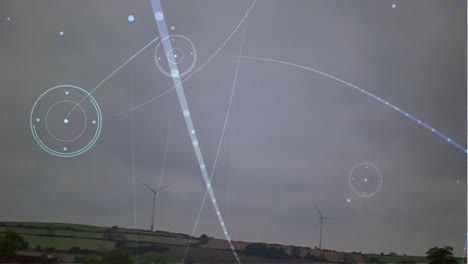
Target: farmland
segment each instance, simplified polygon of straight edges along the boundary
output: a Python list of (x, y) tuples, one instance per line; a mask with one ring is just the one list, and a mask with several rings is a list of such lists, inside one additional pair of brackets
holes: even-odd
[[(185, 261), (200, 263), (234, 263), (235, 259), (230, 251), (229, 244), (224, 240), (212, 238), (207, 236), (193, 237), (183, 234), (160, 231), (151, 232), (146, 230), (136, 230), (114, 226), (110, 227), (60, 223), (10, 222), (0, 222), (0, 235), (8, 230), (12, 231), (22, 236), (29, 244), (29, 249), (21, 252), (22, 255), (39, 256), (45, 252), (56, 255), (64, 262), (71, 262), (76, 256), (98, 256), (103, 252), (119, 248), (127, 250), (136, 258), (137, 253), (140, 263), (176, 263), (181, 261), (189, 243), (190, 239), (192, 239)], [(239, 241), (232, 241), (243, 263), (369, 263), (426, 263), (425, 257), (390, 256), (382, 255), (338, 252), (330, 250), (320, 250), (303, 247), (276, 245), (270, 245), (255, 243), (278, 253), (275, 257), (262, 255), (248, 254), (244, 251), (251, 243)]]

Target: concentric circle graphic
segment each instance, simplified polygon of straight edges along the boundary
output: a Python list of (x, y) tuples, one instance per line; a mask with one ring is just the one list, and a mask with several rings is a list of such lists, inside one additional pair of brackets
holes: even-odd
[(73, 157), (82, 154), (91, 148), (97, 140), (100, 134), (102, 126), (102, 113), (96, 101), (92, 95), (83, 89), (79, 87), (71, 85), (61, 85), (49, 89), (39, 96), (32, 108), (30, 116), (30, 124), (33, 137), (41, 148), (48, 153), (60, 157)]
[(377, 166), (370, 163), (362, 163), (353, 167), (349, 175), (349, 185), (352, 191), (357, 195), (364, 198), (368, 198), (374, 196), (381, 189), (383, 182), (383, 178), (381, 173)]
[[(178, 77), (182, 77), (186, 75), (192, 71), (196, 64), (197, 60), (197, 54), (196, 49), (193, 43), (187, 37), (180, 35), (169, 35), (160, 41), (156, 47), (155, 52), (155, 61), (158, 68), (162, 73), (172, 78), (175, 74)], [(169, 41), (172, 47), (166, 54), (164, 47), (164, 42)], [(172, 66), (177, 67), (178, 72), (171, 71)]]

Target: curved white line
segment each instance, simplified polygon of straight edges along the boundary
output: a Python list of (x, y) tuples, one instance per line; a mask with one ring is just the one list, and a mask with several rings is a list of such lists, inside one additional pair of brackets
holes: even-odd
[[(213, 59), (230, 40), (232, 37), (237, 31), (249, 14), (257, 0), (254, 0), (239, 23), (233, 31), (221, 45), (204, 63), (185, 78), (181, 80), (181, 83), (183, 83), (189, 79), (200, 70)], [(131, 111), (137, 108), (141, 107), (154, 101), (165, 95), (171, 91), (175, 90), (176, 86), (174, 85), (173, 87), (161, 94), (151, 99), (133, 107), (113, 114), (107, 115), (105, 117), (120, 115), (127, 112)]]

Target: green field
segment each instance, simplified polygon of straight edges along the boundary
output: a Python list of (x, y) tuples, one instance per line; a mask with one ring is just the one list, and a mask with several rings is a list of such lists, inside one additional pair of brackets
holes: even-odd
[(29, 242), (30, 248), (34, 248), (39, 245), (42, 248), (48, 247), (52, 247), (58, 250), (66, 251), (73, 247), (79, 247), (83, 249), (104, 250), (112, 250), (115, 246), (115, 242), (111, 241), (87, 239), (73, 238), (50, 237), (40, 236), (35, 236), (23, 235), (24, 239)]
[[(51, 246), (41, 242), (46, 240), (54, 241), (62, 239), (64, 241), (80, 241), (79, 245), (75, 245), (82, 248), (95, 249), (97, 245), (110, 244), (103, 237), (103, 232), (108, 228), (85, 225), (69, 224), (47, 223), (15, 222), (3, 222), (3, 227), (0, 223), (0, 233), (7, 230), (11, 230), (25, 236), (30, 244), (51, 247)], [(189, 236), (182, 234), (174, 234), (166, 232), (152, 232), (144, 230), (135, 230), (123, 228), (119, 228), (119, 232), (125, 236), (125, 240), (130, 241), (135, 241), (157, 243), (172, 245), (186, 245), (189, 241)], [(193, 238), (191, 243), (199, 243), (198, 239)], [(90, 245), (89, 247), (80, 246), (81, 244)], [(64, 249), (65, 246), (61, 245), (59, 249)], [(64, 243), (66, 246), (70, 243)], [(85, 243), (82, 241), (90, 241)]]
[(374, 257), (376, 257), (380, 262), (385, 263), (427, 263), (427, 258), (422, 256), (390, 256), (372, 255), (368, 255), (369, 258)]
[[(65, 252), (74, 247), (90, 250), (96, 253), (111, 250), (120, 245), (134, 254), (136, 249), (140, 250), (139, 260), (147, 262), (162, 261), (168, 263), (181, 261), (191, 236), (183, 234), (159, 231), (153, 232), (145, 230), (136, 230), (125, 228), (117, 228), (118, 235), (109, 240), (102, 235), (111, 227), (104, 227), (76, 224), (20, 222), (0, 222), (0, 234), (10, 230), (20, 234), (29, 244), (29, 248), (31, 252), (38, 246), (42, 248), (53, 248), (58, 251)], [(222, 260), (226, 263), (235, 261), (230, 250), (219, 246), (226, 242), (211, 239), (209, 243), (196, 246), (201, 241), (197, 238), (193, 238), (192, 245), (188, 251), (186, 260), (195, 259), (198, 263)], [(383, 256), (374, 254), (362, 255), (368, 261), (377, 259), (377, 263), (427, 263), (427, 259), (423, 257), (411, 256)], [(244, 255), (241, 250), (237, 253), (245, 263), (308, 263), (303, 259), (293, 259), (282, 260), (268, 259)], [(236, 242), (245, 245), (245, 242)]]

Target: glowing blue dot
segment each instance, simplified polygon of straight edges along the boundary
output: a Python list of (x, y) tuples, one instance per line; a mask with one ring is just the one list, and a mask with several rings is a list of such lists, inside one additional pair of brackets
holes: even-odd
[(364, 179), (365, 182), (367, 182), (367, 179)]
[(195, 130), (192, 130), (191, 133), (194, 134), (195, 134)]
[(172, 77), (178, 77), (179, 75), (179, 71), (175, 69), (171, 70), (171, 73)]
[(347, 202), (350, 203), (351, 201), (350, 197), (349, 199), (348, 197)]
[(69, 123), (69, 120), (68, 119), (64, 119), (64, 123), (67, 124)]
[(135, 18), (133, 15), (129, 15), (128, 17), (128, 21), (131, 22), (133, 22)]
[(435, 132), (435, 129), (433, 128), (430, 130), (433, 132)]
[(396, 9), (394, 8), (396, 8), (396, 4), (392, 4), (392, 8)]
[(7, 17), (6, 20), (9, 21), (11, 20), (11, 17)]
[(173, 26), (171, 26), (171, 30), (174, 30), (176, 28)]
[(449, 138), (447, 138), (447, 141), (450, 142), (452, 140)]
[(162, 21), (164, 18), (164, 16), (162, 12), (157, 12), (155, 15), (156, 20), (158, 21)]
[(64, 34), (63, 30), (62, 32), (61, 30), (59, 33), (60, 36), (63, 36)]

